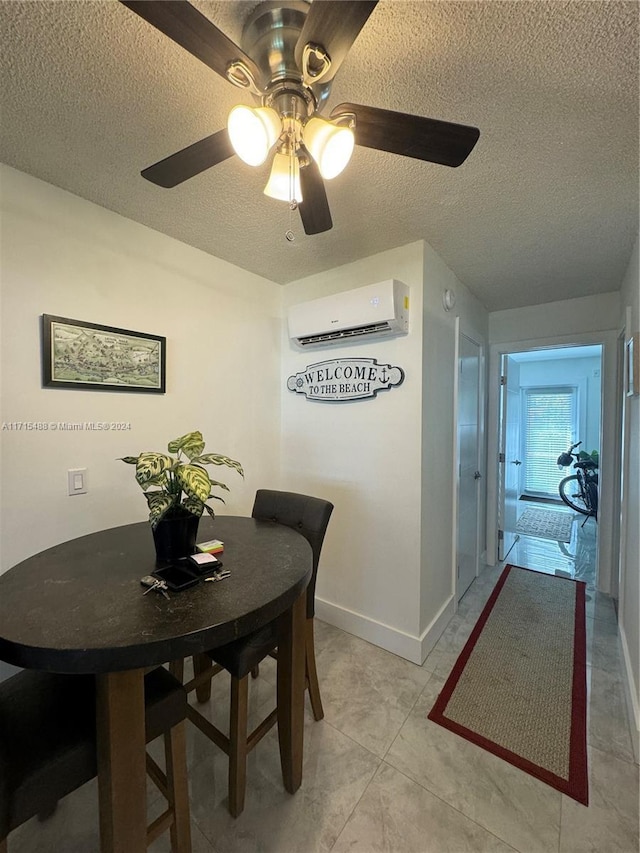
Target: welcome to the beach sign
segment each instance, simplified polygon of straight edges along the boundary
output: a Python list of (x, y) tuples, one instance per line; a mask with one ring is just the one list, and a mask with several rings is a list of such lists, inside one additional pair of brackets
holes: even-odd
[(287, 388), (291, 391), (305, 395), (307, 399), (325, 401), (349, 401), (375, 397), (380, 390), (385, 390), (401, 385), (404, 379), (404, 372), (402, 368), (388, 364), (378, 364), (377, 360), (372, 358), (348, 358), (328, 360), (310, 365), (304, 370), (289, 377), (287, 381)]

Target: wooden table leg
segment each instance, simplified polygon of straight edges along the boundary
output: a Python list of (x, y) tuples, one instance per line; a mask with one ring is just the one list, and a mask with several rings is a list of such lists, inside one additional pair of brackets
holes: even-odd
[(146, 799), (144, 669), (96, 675), (97, 750), (101, 848), (102, 853), (146, 853)]
[(302, 779), (305, 683), (305, 646), (306, 590), (300, 596), (293, 605), (281, 618), (277, 662), (277, 699), (279, 743), (284, 786), (289, 793), (295, 793), (300, 786)]

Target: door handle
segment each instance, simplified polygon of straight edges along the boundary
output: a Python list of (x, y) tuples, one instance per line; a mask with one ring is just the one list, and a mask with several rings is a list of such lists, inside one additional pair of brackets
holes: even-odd
[(512, 460), (511, 463), (517, 466), (519, 466), (523, 463), (521, 461), (516, 459), (517, 460)]
[(480, 472), (479, 471), (475, 471), (474, 476), (474, 480), (482, 479), (481, 478), (482, 476)]

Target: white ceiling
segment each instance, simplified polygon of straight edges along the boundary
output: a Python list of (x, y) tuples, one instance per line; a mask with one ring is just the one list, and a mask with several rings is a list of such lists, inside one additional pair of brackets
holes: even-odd
[[(380, 0), (335, 79), (328, 109), (346, 100), (480, 127), (480, 140), (465, 164), (456, 170), (359, 147), (344, 173), (326, 186), (335, 226), (329, 233), (308, 237), (293, 213), (294, 243), (284, 240), (291, 215), (286, 205), (263, 196), (269, 166), (251, 169), (235, 157), (169, 191), (141, 179), (139, 170), (224, 127), (230, 107), (249, 98), (115, 0), (35, 2), (0, 1), (0, 71), (2, 78), (0, 160), (8, 164), (276, 282), (285, 283), (417, 239), (425, 239), (490, 311), (619, 290), (638, 227), (638, 3), (589, 0), (523, 0), (460, 2)], [(195, 5), (235, 41), (240, 42), (242, 22), (257, 3), (194, 1)]]

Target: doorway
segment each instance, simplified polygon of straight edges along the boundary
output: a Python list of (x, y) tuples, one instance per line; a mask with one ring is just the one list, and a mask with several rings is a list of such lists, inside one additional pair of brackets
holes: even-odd
[[(526, 445), (527, 436), (522, 428), (526, 415), (525, 386), (531, 392), (537, 387), (545, 390), (554, 385), (558, 392), (555, 401), (543, 400), (546, 405), (551, 401), (566, 405), (566, 385), (577, 389), (575, 440), (582, 440), (588, 452), (597, 449), (599, 456), (600, 503), (598, 525), (590, 518), (580, 530), (590, 532), (593, 540), (587, 549), (582, 538), (563, 544), (564, 554), (555, 541), (550, 543), (560, 559), (556, 562), (554, 553), (548, 556), (547, 564), (573, 575), (578, 571), (575, 561), (583, 560), (588, 549), (594, 553), (597, 588), (608, 593), (611, 576), (611, 522), (614, 500), (609, 481), (612, 477), (611, 466), (616, 379), (616, 333), (603, 332), (595, 335), (571, 336), (554, 341), (526, 341), (510, 344), (493, 344), (490, 356), (488, 454), (497, 463), (487, 468), (487, 563), (492, 564), (499, 560), (498, 520), (503, 520), (506, 507), (502, 508), (507, 459), (503, 437), (500, 380), (503, 356), (511, 356), (520, 367), (520, 451), (512, 459), (521, 463), (512, 467), (518, 471), (516, 523), (528, 506), (544, 506), (561, 513), (569, 509), (563, 505), (553, 485), (544, 484), (545, 473), (537, 463), (526, 466), (525, 460), (543, 434), (529, 435), (529, 452)], [(546, 546), (534, 557), (530, 538), (525, 542), (521, 537), (508, 560), (526, 566), (525, 560), (542, 561)], [(571, 358), (597, 358), (597, 363), (582, 362), (589, 369), (585, 378), (568, 377), (561, 372), (564, 360), (569, 366)], [(571, 471), (557, 469), (556, 459), (567, 447), (557, 447), (547, 438), (545, 449), (546, 461), (560, 479)], [(530, 413), (541, 400), (531, 393), (528, 403)], [(499, 453), (505, 453), (505, 462), (501, 463)], [(567, 569), (567, 560), (574, 562)]]
[(505, 484), (499, 514), (505, 527), (502, 541), (514, 549), (509, 560), (523, 566), (582, 580), (596, 587), (597, 519), (576, 512), (563, 503), (559, 490), (560, 482), (574, 470), (557, 464), (558, 456), (576, 443), (575, 452), (599, 460), (600, 450), (602, 346), (592, 345), (503, 354), (502, 359), (504, 375), (501, 411), (503, 442), (500, 460), (501, 478)]

